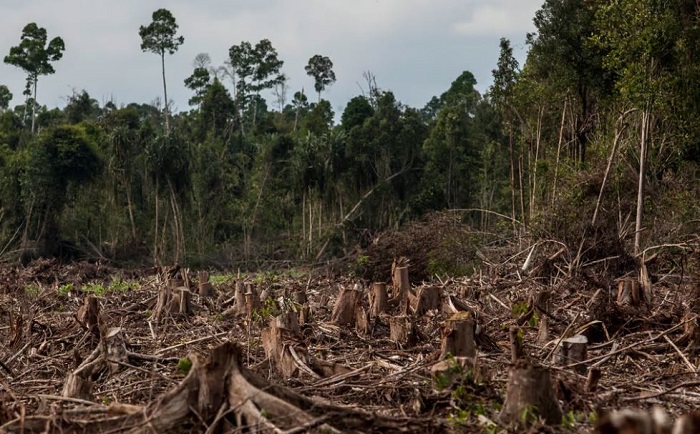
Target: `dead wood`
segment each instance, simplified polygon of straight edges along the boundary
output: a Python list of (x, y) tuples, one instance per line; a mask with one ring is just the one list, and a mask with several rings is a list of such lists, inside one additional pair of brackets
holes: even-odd
[(500, 420), (504, 423), (519, 426), (527, 425), (541, 418), (551, 425), (561, 425), (563, 413), (553, 391), (549, 368), (520, 362), (511, 368), (509, 375), (506, 396), (500, 416)]
[(240, 349), (234, 343), (225, 343), (211, 351), (206, 360), (200, 363), (194, 355), (192, 368), (186, 378), (176, 387), (170, 390), (144, 408), (130, 405), (127, 412), (88, 420), (72, 420), (65, 418), (52, 418), (28, 417), (17, 419), (3, 425), (2, 429), (9, 433), (21, 432), (30, 433), (49, 431), (74, 432), (113, 432), (139, 434), (158, 432), (174, 432), (191, 431), (226, 432), (234, 430), (251, 430), (255, 432), (279, 432), (312, 427), (321, 431), (358, 433), (373, 432), (401, 433), (443, 431), (434, 421), (403, 418), (391, 418), (353, 408), (334, 405), (300, 395), (284, 387), (269, 384), (242, 366)]
[(212, 297), (214, 294), (214, 288), (211, 282), (209, 282), (209, 274), (205, 271), (198, 271), (198, 292), (201, 297)]
[(388, 297), (386, 284), (382, 282), (374, 282), (369, 293), (370, 316), (375, 318), (388, 310)]
[(441, 345), (440, 358), (444, 359), (450, 355), (457, 357), (472, 357), (476, 356), (475, 330), (475, 321), (471, 312), (459, 312), (451, 316), (446, 322), (442, 332), (442, 341)]
[(564, 366), (572, 364), (576, 364), (574, 368), (576, 371), (582, 374), (586, 372), (587, 368), (584, 364), (580, 363), (586, 360), (588, 344), (588, 339), (582, 335), (577, 335), (561, 340), (559, 348), (559, 363)]
[(413, 310), (416, 315), (423, 315), (431, 310), (436, 310), (440, 309), (442, 298), (443, 288), (440, 286), (433, 285), (435, 286), (424, 286), (419, 289), (413, 306)]
[(357, 287), (350, 289), (343, 287), (334, 306), (331, 318), (331, 323), (341, 326), (354, 326), (356, 319), (356, 311), (362, 298), (362, 290)]

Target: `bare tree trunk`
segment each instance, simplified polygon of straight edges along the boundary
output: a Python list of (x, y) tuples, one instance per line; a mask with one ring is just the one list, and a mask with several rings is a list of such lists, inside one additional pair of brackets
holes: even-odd
[(552, 200), (552, 206), (554, 206), (556, 199), (556, 195), (560, 157), (561, 148), (563, 140), (563, 131), (564, 127), (567, 104), (568, 100), (565, 100), (560, 123), (560, 128), (558, 140), (556, 157), (554, 177), (553, 183)]
[(645, 108), (642, 114), (642, 125), (639, 161), (639, 172), (638, 189), (636, 213), (635, 226), (634, 251), (635, 256), (640, 254), (640, 248), (642, 223), (644, 192), (645, 164), (647, 149), (648, 124), (650, 115), (648, 107)]
[(158, 246), (158, 242), (159, 234), (158, 230), (159, 220), (159, 196), (158, 192), (159, 188), (159, 179), (160, 178), (156, 177), (155, 194), (155, 214), (154, 237), (154, 245), (153, 252), (154, 262), (157, 266), (160, 262), (159, 257)]
[(36, 113), (36, 109), (37, 101), (36, 103), (37, 91), (37, 85), (38, 79), (39, 78), (35, 77), (33, 83), (33, 91), (32, 112), (32, 118), (31, 131), (33, 135), (36, 131), (35, 129)]
[(164, 53), (165, 52), (161, 53), (162, 73), (163, 82), (164, 96), (165, 99), (164, 104), (164, 109), (165, 131), (166, 135), (168, 135), (170, 131), (169, 128), (169, 103), (167, 95), (167, 90), (165, 73), (164, 58)]

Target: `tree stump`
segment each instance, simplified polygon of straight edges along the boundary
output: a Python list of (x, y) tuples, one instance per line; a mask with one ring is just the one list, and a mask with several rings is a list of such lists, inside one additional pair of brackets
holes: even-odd
[(102, 347), (101, 351), (106, 357), (107, 366), (109, 367), (110, 373), (114, 374), (119, 372), (124, 369), (124, 365), (117, 362), (128, 363), (128, 352), (126, 346), (126, 340), (122, 328), (116, 327), (107, 330), (100, 344)]
[(209, 274), (205, 271), (198, 271), (198, 292), (201, 297), (212, 297), (214, 294), (214, 289), (213, 285), (209, 281)]
[(292, 311), (281, 314), (277, 317), (271, 318), (268, 327), (261, 332), (261, 338), (263, 347), (266, 355), (277, 369), (286, 379), (295, 376), (298, 371), (298, 367), (294, 357), (295, 353), (290, 350), (290, 342), (298, 340), (299, 330), (298, 317), (296, 312)]
[(299, 324), (306, 324), (310, 319), (310, 309), (307, 296), (305, 290), (299, 290), (294, 293), (294, 302), (300, 306), (299, 311)]
[(340, 326), (347, 325), (351, 327), (355, 325), (356, 317), (356, 310), (362, 297), (362, 291), (357, 289), (352, 289), (342, 288), (340, 293), (336, 301), (331, 317), (331, 323)]
[(450, 354), (456, 357), (476, 357), (475, 328), (475, 322), (471, 312), (459, 312), (452, 315), (446, 322), (446, 324), (442, 331), (442, 341), (440, 358), (445, 359)]
[(370, 316), (375, 318), (388, 310), (388, 296), (386, 284), (382, 282), (373, 282), (371, 290), (369, 293)]
[(393, 297), (390, 304), (399, 306), (399, 314), (406, 315), (408, 314), (409, 300), (409, 296), (411, 292), (411, 287), (408, 272), (408, 261), (404, 256), (394, 260), (392, 267), (392, 293)]
[(529, 365), (524, 362), (520, 362), (510, 369), (505, 400), (499, 418), (505, 424), (513, 424), (521, 427), (541, 418), (551, 425), (557, 425), (561, 423), (563, 414), (560, 406), (553, 391), (549, 368), (536, 365)]
[(549, 333), (548, 318), (545, 314), (539, 319), (537, 342), (542, 345), (546, 344), (549, 340)]
[(175, 288), (172, 292), (173, 298), (171, 305), (171, 313), (175, 313), (183, 315), (188, 316), (192, 314), (191, 298), (191, 293), (189, 289), (184, 286)]
[(100, 333), (98, 320), (100, 311), (98, 299), (91, 295), (86, 297), (82, 306), (78, 310), (76, 317), (77, 322), (97, 337), (99, 337)]
[(524, 357), (523, 345), (522, 338), (521, 329), (515, 326), (511, 326), (509, 330), (509, 335), (511, 350), (511, 361), (514, 365), (516, 363)]
[(390, 327), (390, 338), (391, 340), (400, 344), (408, 344), (412, 343), (414, 338), (413, 327), (408, 316), (402, 315), (400, 316), (390, 317), (389, 323)]
[(619, 305), (640, 306), (644, 301), (644, 295), (638, 280), (631, 278), (623, 278), (618, 283), (617, 302)]
[(253, 317), (253, 313), (257, 311), (262, 307), (259, 298), (252, 288), (248, 288), (254, 292), (247, 292), (244, 297), (245, 297), (246, 315), (247, 319), (249, 320)]
[(246, 291), (244, 285), (242, 281), (238, 280), (235, 284), (235, 294), (234, 294), (236, 306), (237, 313), (242, 314), (247, 312), (247, 305), (245, 295)]
[(431, 310), (439, 310), (441, 306), (443, 288), (439, 286), (424, 286), (419, 289), (414, 308), (415, 315), (422, 315)]
[(598, 383), (602, 375), (601, 370), (597, 368), (589, 368), (584, 389), (586, 393), (593, 393), (596, 391)]
[(361, 306), (357, 306), (355, 313), (355, 327), (358, 334), (363, 335), (370, 335), (372, 330), (369, 315), (365, 309)]
[[(568, 338), (562, 340), (559, 349), (559, 363), (564, 366), (581, 362), (586, 361), (588, 340), (586, 336), (580, 335), (575, 335), (575, 336)], [(584, 364), (580, 364), (574, 367), (575, 371), (582, 374), (586, 372), (587, 368)]]

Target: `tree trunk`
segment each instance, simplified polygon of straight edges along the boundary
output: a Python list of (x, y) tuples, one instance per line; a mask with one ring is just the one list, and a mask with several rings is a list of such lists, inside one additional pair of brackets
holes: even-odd
[(388, 310), (388, 298), (386, 284), (382, 282), (375, 282), (372, 284), (372, 288), (369, 293), (370, 313), (371, 317), (377, 317)]
[(635, 226), (634, 249), (635, 256), (640, 254), (641, 233), (642, 227), (644, 193), (645, 165), (647, 150), (648, 128), (650, 114), (648, 108), (646, 106), (641, 116), (642, 117), (639, 164), (639, 175), (636, 213)]
[(32, 118), (31, 131), (33, 135), (36, 131), (35, 127), (36, 115), (36, 108), (37, 104), (36, 100), (37, 96), (37, 87), (38, 79), (39, 78), (35, 77), (33, 83), (33, 91), (32, 112)]
[(162, 73), (163, 82), (164, 96), (164, 110), (165, 132), (168, 136), (170, 131), (169, 126), (169, 105), (167, 93), (166, 79), (165, 75), (164, 56), (164, 52), (161, 53)]

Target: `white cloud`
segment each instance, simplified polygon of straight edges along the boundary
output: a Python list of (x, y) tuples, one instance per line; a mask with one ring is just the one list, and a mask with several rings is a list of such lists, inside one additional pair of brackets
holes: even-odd
[(476, 5), (467, 20), (456, 22), (452, 27), (457, 33), (468, 36), (475, 35), (498, 35), (506, 37), (512, 35), (523, 34), (534, 30), (532, 18), (541, 5), (541, 0), (523, 0), (509, 1), (495, 0), (484, 4)]

